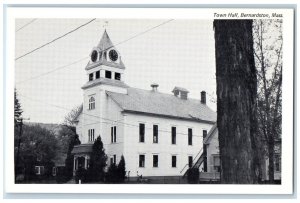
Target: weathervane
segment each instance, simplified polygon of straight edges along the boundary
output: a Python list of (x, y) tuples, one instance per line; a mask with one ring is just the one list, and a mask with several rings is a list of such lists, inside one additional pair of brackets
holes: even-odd
[(109, 21), (108, 23), (108, 21), (104, 21), (103, 27), (105, 30), (108, 26)]

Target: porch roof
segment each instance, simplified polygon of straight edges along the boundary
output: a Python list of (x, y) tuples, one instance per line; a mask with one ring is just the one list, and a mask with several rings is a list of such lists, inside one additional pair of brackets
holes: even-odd
[(92, 152), (92, 148), (93, 144), (82, 144), (78, 145), (74, 146), (74, 147), (71, 153), (74, 154), (90, 153)]

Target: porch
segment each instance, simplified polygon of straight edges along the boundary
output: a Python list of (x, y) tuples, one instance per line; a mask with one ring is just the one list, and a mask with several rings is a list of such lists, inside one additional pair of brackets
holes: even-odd
[(80, 168), (88, 169), (90, 162), (90, 153), (92, 152), (92, 148), (93, 144), (83, 144), (75, 146), (74, 147), (71, 153), (74, 155), (73, 170), (73, 176), (75, 176), (77, 170)]

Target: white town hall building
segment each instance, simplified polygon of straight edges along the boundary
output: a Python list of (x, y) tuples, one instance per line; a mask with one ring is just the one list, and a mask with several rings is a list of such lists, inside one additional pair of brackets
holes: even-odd
[(176, 87), (168, 94), (159, 92), (158, 88), (158, 84), (152, 84), (149, 90), (138, 89), (128, 86), (123, 79), (125, 72), (125, 66), (122, 61), (121, 55), (116, 49), (105, 31), (98, 45), (92, 49), (90, 60), (85, 69), (87, 74), (87, 82), (83, 86), (83, 106), (82, 111), (76, 116), (76, 130), (82, 144), (74, 147), (72, 152), (74, 155), (74, 172), (82, 164), (86, 169), (89, 165), (89, 154), (92, 149), (92, 145), (95, 139), (100, 135), (108, 158), (108, 166), (112, 163), (118, 164), (122, 154), (125, 158), (127, 175), (133, 177), (138, 175), (149, 176), (180, 176), (202, 155), (203, 139), (216, 121), (216, 113), (209, 108), (206, 104), (206, 93), (202, 91), (200, 100), (194, 99), (188, 97), (188, 90), (180, 87)]

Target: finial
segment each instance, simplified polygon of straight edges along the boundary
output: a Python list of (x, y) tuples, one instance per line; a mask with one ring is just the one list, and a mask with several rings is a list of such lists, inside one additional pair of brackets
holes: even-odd
[(104, 21), (103, 27), (105, 30), (106, 32), (106, 27), (108, 27), (108, 23), (110, 23), (108, 21)]

